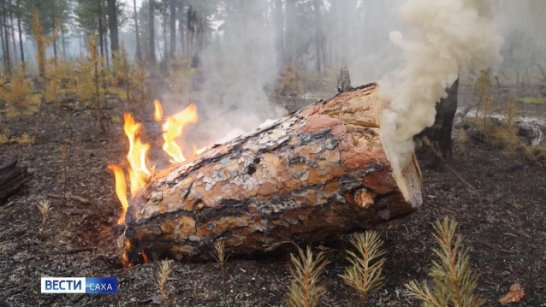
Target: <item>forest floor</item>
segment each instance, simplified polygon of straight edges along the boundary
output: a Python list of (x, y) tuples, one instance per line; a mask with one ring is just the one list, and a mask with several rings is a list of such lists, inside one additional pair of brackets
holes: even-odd
[[(136, 306), (161, 303), (156, 280), (158, 265), (155, 261), (125, 269), (118, 263), (114, 226), (119, 210), (113, 187), (113, 176), (105, 167), (109, 163), (122, 161), (126, 148), (121, 126), (121, 106), (108, 108), (115, 119), (106, 136), (95, 136), (95, 123), (90, 111), (72, 104), (63, 106), (48, 104), (38, 114), (4, 123), (3, 132), (16, 136), (27, 133), (36, 137), (30, 144), (7, 143), (0, 145), (0, 161), (16, 159), (32, 171), (33, 177), (22, 190), (0, 205), (0, 306), (77, 305), (104, 306)], [(464, 236), (464, 244), (469, 248), (472, 267), (479, 273), (478, 294), (487, 300), (486, 306), (496, 306), (498, 300), (513, 283), (519, 282), (525, 289), (525, 298), (514, 306), (546, 306), (546, 169), (516, 153), (506, 153), (493, 146), (457, 138), (454, 150), (454, 158), (450, 165), (432, 168), (423, 162), (424, 203), (417, 212), (377, 227), (386, 245), (385, 285), (365, 302), (338, 277), (346, 265), (345, 250), (348, 246), (345, 235), (336, 242), (325, 242), (321, 246), (330, 262), (326, 268), (323, 279), (326, 292), (323, 302), (325, 306), (418, 306), (417, 302), (408, 300), (404, 294), (404, 284), (413, 279), (424, 280), (434, 258), (432, 250), (435, 246), (431, 222), (446, 215), (459, 222), (458, 233)], [(277, 253), (249, 259), (229, 259), (223, 276), (216, 263), (173, 263), (173, 276), (167, 281), (171, 303), (181, 306), (283, 306), (290, 283), (289, 254)], [(40, 276), (117, 276), (119, 281), (119, 292), (115, 295), (40, 295)], [(37, 204), (42, 200), (49, 200), (52, 210), (44, 226)], [(546, 105), (532, 105), (529, 114), (546, 114)], [(144, 125), (153, 123), (150, 118)]]

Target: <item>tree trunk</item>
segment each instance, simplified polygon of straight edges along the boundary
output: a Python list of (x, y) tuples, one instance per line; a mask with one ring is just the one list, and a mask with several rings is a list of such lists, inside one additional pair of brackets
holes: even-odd
[(61, 26), (61, 47), (63, 61), (67, 59), (66, 46), (65, 32), (63, 28)]
[(169, 26), (170, 43), (170, 47), (169, 54), (171, 59), (175, 57), (176, 51), (176, 18), (177, 16), (176, 11), (177, 7), (176, 2), (175, 0), (170, 0), (170, 4), (169, 5), (170, 11), (169, 15), (170, 19)]
[(28, 172), (26, 167), (17, 166), (17, 160), (0, 163), (0, 202), (4, 202), (7, 198), (17, 192), (22, 186), (26, 182), (30, 179), (30, 175)]
[(139, 32), (138, 15), (136, 3), (136, 0), (133, 0), (134, 16), (135, 25), (136, 45), (136, 57), (139, 64), (142, 59), (141, 51), (140, 38)]
[[(110, 68), (110, 58), (111, 54), (109, 51), (109, 31), (107, 25), (108, 20), (106, 19), (106, 23), (104, 26), (104, 42), (105, 54), (104, 58), (106, 62), (106, 67)], [(105, 18), (109, 18), (106, 16), (105, 16)]]
[(162, 11), (163, 19), (162, 29), (163, 33), (163, 41), (164, 45), (163, 56), (163, 61), (162, 61), (165, 68), (168, 66), (169, 56), (169, 50), (167, 32), (167, 13), (168, 11), (166, 7), (163, 7), (163, 13)]
[(2, 27), (0, 30), (4, 29), (3, 30), (3, 37), (4, 55), (3, 53), (4, 59), (4, 66), (5, 71), (8, 75), (11, 74), (11, 61), (10, 50), (9, 33), (7, 25), (7, 12), (5, 2), (5, 0), (1, 0), (1, 4), (2, 12), (1, 16), (2, 20), (1, 19)]
[[(439, 102), (436, 107), (437, 112), (433, 126), (427, 128), (416, 137), (419, 139), (429, 147), (429, 149), (433, 151), (436, 156), (440, 156), (444, 159), (452, 159), (452, 137), (451, 139), (452, 132), (453, 120), (457, 109), (459, 81), (458, 78), (453, 85), (447, 90), (447, 97)], [(436, 158), (431, 157), (432, 161)]]
[(118, 56), (119, 50), (119, 39), (118, 28), (117, 9), (116, 0), (107, 0), (108, 12), (108, 22), (110, 34), (111, 52), (113, 58)]
[(231, 255), (251, 254), (269, 252), (288, 242), (301, 243), (318, 242), (348, 232), (369, 227), (409, 213), (421, 204), (421, 181), (419, 168), (415, 159), (404, 172), (405, 182), (398, 188), (392, 176), (390, 165), (383, 151), (379, 136), (379, 128), (376, 116), (380, 105), (374, 83), (349, 92), (342, 93), (328, 101), (320, 101), (251, 134), (239, 137), (225, 144), (213, 146), (195, 160), (186, 164), (174, 166), (155, 175), (147, 186), (132, 199), (126, 216), (125, 249), (121, 259), (125, 264), (142, 262), (146, 257), (159, 258), (167, 257), (188, 260), (208, 260), (213, 257), (214, 243), (221, 241), (224, 245), (224, 253)]
[(180, 39), (181, 53), (183, 54), (188, 51), (186, 49), (185, 34), (185, 29), (184, 14), (184, 10), (185, 6), (184, 1), (180, 1), (179, 3), (178, 14), (179, 29), (180, 35)]
[(285, 45), (284, 47), (285, 42), (284, 35), (284, 17), (282, 4), (282, 0), (274, 0), (274, 15), (275, 33), (276, 37), (275, 41), (277, 53), (277, 59), (279, 67), (283, 67), (284, 63), (284, 53)]
[(32, 25), (33, 35), (35, 40), (36, 52), (37, 61), (39, 72), (40, 77), (45, 77), (45, 61), (46, 63), (45, 53), (46, 45), (45, 38), (40, 20), (40, 16), (38, 11), (33, 11), (32, 16)]
[(324, 66), (324, 33), (322, 27), (322, 17), (320, 12), (321, 0), (313, 0), (313, 4), (315, 15), (315, 42), (316, 64), (316, 70), (319, 72), (323, 72)]
[(56, 67), (58, 63), (58, 58), (57, 45), (57, 41), (55, 38), (52, 43), (53, 50), (54, 56), (54, 63)]
[(297, 14), (295, 0), (286, 0), (286, 9), (285, 16), (286, 20), (285, 43), (285, 48), (284, 61), (289, 62), (293, 60), (296, 56), (297, 40), (295, 33), (298, 31), (297, 26)]
[(15, 31), (15, 23), (13, 15), (13, 7), (11, 1), (9, 3), (11, 7), (9, 12), (10, 26), (11, 33), (12, 47), (13, 64), (17, 67), (17, 47)]
[(99, 38), (100, 58), (101, 56), (100, 62), (104, 65), (103, 61), (104, 57), (104, 41), (103, 37), (104, 35), (103, 20), (102, 7), (101, 0), (97, 0), (98, 16), (98, 26)]
[(22, 13), (20, 0), (17, 0), (17, 22), (18, 30), (19, 44), (20, 54), (22, 66), (23, 71), (25, 71), (25, 60), (23, 42), (22, 35), (21, 16)]
[(154, 0), (150, 0), (149, 3), (149, 23), (148, 21), (149, 29), (148, 28), (149, 36), (149, 51), (148, 58), (151, 65), (154, 66), (156, 65), (155, 44), (155, 31), (154, 20), (155, 2)]
[(194, 41), (196, 33), (196, 14), (194, 10), (193, 9), (192, 5), (189, 5), (187, 16), (187, 27), (186, 25), (187, 33), (186, 37), (187, 41), (186, 43), (187, 49), (187, 51), (188, 55), (193, 56), (193, 51)]
[(3, 1), (5, 0), (0, 0), (0, 6), (2, 9), (2, 11), (0, 11), (0, 41), (2, 48), (2, 56), (4, 72), (7, 73), (6, 53), (5, 46), (4, 34), (3, 21), (4, 10), (3, 8), (4, 6)]

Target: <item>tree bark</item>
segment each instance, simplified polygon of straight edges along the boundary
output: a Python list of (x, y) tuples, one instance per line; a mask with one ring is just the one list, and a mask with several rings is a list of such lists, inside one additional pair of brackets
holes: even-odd
[(17, 192), (23, 185), (26, 182), (30, 179), (30, 175), (28, 172), (26, 167), (17, 166), (17, 160), (9, 161), (8, 162), (0, 163), (0, 202), (4, 202), (7, 198)]
[(121, 257), (124, 263), (138, 263), (149, 257), (158, 259), (166, 257), (188, 260), (208, 260), (213, 257), (214, 243), (221, 241), (224, 245), (224, 252), (230, 255), (251, 254), (269, 252), (288, 242), (299, 243), (318, 242), (348, 232), (378, 224), (411, 212), (421, 204), (421, 183), (419, 168), (415, 159), (404, 173), (406, 181), (398, 188), (391, 174), (390, 164), (383, 151), (379, 136), (379, 128), (376, 114), (380, 106), (374, 83), (349, 92), (342, 93), (328, 101), (320, 101), (251, 134), (237, 138), (225, 144), (213, 146), (195, 160), (186, 164), (174, 166), (155, 175), (144, 189), (131, 200), (126, 218), (125, 249)]
[(117, 9), (116, 0), (107, 0), (108, 18), (108, 22), (110, 33), (111, 53), (113, 58), (117, 56), (119, 51), (119, 41), (118, 26)]

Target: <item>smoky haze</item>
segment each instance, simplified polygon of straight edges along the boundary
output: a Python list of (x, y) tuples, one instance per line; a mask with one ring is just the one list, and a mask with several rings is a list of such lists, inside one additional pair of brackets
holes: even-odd
[[(168, 112), (175, 112), (193, 101), (197, 102), (202, 121), (198, 132), (213, 141), (230, 131), (235, 134), (252, 130), (265, 120), (281, 116), (307, 102), (332, 96), (336, 91), (336, 76), (341, 66), (348, 66), (353, 86), (379, 80), (398, 67), (402, 60), (402, 53), (389, 39), (389, 33), (395, 29), (409, 34), (413, 31), (402, 24), (398, 12), (403, 0), (180, 0), (155, 0), (156, 9), (153, 13), (155, 41), (150, 43), (149, 0), (137, 0), (136, 4), (139, 24), (140, 49), (145, 59), (152, 45), (159, 66), (168, 67), (174, 72), (162, 83), (170, 85), (155, 88), (157, 97), (162, 98)], [(546, 41), (539, 36), (546, 25), (544, 14), (546, 2), (537, 0), (495, 0), (492, 9), (492, 17), (499, 32), (505, 39), (501, 52), (505, 62), (494, 67), (493, 73), (502, 85), (516, 85), (517, 89), (528, 90), (546, 76)], [(80, 22), (85, 15), (79, 16), (76, 11), (92, 2), (56, 0), (69, 3), (58, 53), (68, 60), (87, 56), (86, 39), (88, 33), (97, 31), (97, 20), (93, 17), (86, 23)], [(120, 40), (131, 60), (135, 60), (136, 46), (133, 0), (117, 0), (120, 4)], [(36, 73), (35, 46), (31, 32), (23, 19), (23, 44), (28, 70)], [(185, 58), (184, 65), (175, 65), (167, 59), (171, 33), (169, 3), (177, 3), (174, 31), (177, 56)], [(55, 52), (50, 45), (45, 52), (50, 60)], [(15, 27), (13, 45), (17, 46), (18, 31)], [(194, 32), (196, 25), (202, 25), (201, 31)], [(9, 56), (16, 58), (15, 46)], [(52, 30), (44, 29), (48, 36)], [(110, 38), (106, 35), (107, 46)], [(474, 75), (463, 80), (471, 80)]]
[[(386, 38), (389, 32), (396, 23), (396, 8), (400, 1), (314, 1), (296, 1), (292, 5), (286, 1), (254, 0), (220, 1), (215, 8), (207, 13), (209, 30), (204, 47), (194, 53), (192, 61), (194, 65), (192, 86), (183, 97), (176, 93), (162, 92), (163, 99), (173, 111), (191, 100), (197, 101), (201, 119), (194, 131), (212, 141), (224, 140), (223, 135), (233, 136), (251, 131), (267, 120), (277, 118), (287, 113), (286, 102), (298, 99), (309, 102), (331, 96), (336, 92), (336, 76), (340, 66), (349, 66), (353, 84), (358, 85), (376, 80), (395, 66), (397, 54), (395, 49)], [(313, 78), (322, 80), (310, 86), (299, 80), (282, 80), (287, 68), (301, 79)], [(291, 83), (298, 83), (296, 90), (283, 93), (283, 89), (292, 87)], [(317, 49), (320, 44), (322, 58), (317, 60)]]
[[(411, 34), (413, 30), (402, 24), (398, 12), (404, 1), (359, 0), (335, 1), (304, 1), (242, 0), (237, 1), (220, 1), (214, 10), (207, 13), (210, 28), (204, 48), (198, 55), (201, 83), (198, 90), (193, 90), (190, 97), (199, 101), (200, 113), (206, 122), (202, 124), (212, 139), (229, 131), (234, 135), (252, 130), (265, 120), (278, 117), (286, 113), (283, 108), (285, 102), (297, 97), (325, 98), (335, 94), (335, 79), (340, 66), (349, 66), (353, 86), (380, 80), (400, 65), (403, 53), (389, 39), (389, 32), (400, 29)], [(505, 0), (492, 2), (491, 17), (501, 35), (508, 39), (502, 50), (505, 62), (494, 67), (495, 73), (506, 83), (522, 83), (533, 74), (538, 72), (537, 63), (543, 63), (546, 46), (531, 33), (537, 23), (543, 23), (535, 1), (513, 2)], [(285, 68), (296, 64), (298, 69), (306, 72), (299, 75), (302, 79), (315, 77), (314, 73), (320, 69), (320, 77), (324, 81), (317, 87), (300, 87), (297, 94), (273, 95)], [(178, 98), (173, 103), (181, 103), (183, 99)], [(322, 54), (317, 49), (322, 44)], [(321, 63), (319, 68), (317, 63), (319, 56)], [(319, 14), (314, 11), (318, 6)]]
[(490, 1), (444, 0), (407, 0), (400, 9), (400, 16), (413, 31), (410, 38), (395, 30), (389, 34), (390, 40), (400, 48), (404, 56), (402, 64), (380, 81), (380, 91), (385, 103), (381, 118), (381, 136), (383, 147), (392, 165), (394, 177), (401, 186), (404, 169), (411, 160), (414, 148), (413, 137), (434, 123), (436, 112), (436, 102), (445, 97), (447, 89), (463, 74), (473, 70), (477, 71), (491, 67), (502, 62), (500, 49), (504, 41), (497, 31), (490, 14)]

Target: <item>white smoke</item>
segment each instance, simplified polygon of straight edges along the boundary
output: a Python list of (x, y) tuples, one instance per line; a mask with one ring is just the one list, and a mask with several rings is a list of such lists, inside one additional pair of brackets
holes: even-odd
[(414, 148), (413, 137), (434, 123), (436, 102), (446, 96), (446, 91), (462, 73), (489, 67), (502, 61), (500, 50), (504, 39), (497, 33), (493, 21), (489, 16), (489, 0), (407, 0), (400, 9), (401, 20), (412, 29), (412, 39), (407, 39), (399, 31), (394, 31), (389, 34), (390, 40), (403, 50), (403, 64), (379, 83), (380, 92), (386, 104), (381, 115), (381, 139), (387, 156), (391, 162), (395, 179), (400, 184), (403, 171), (412, 157)]

